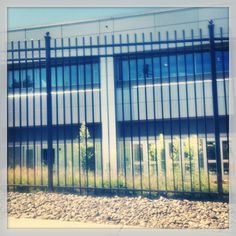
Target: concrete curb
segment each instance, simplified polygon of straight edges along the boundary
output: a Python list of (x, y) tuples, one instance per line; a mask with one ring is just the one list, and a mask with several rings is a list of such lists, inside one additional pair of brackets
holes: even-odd
[(63, 229), (61, 228), (68, 229), (142, 229), (139, 227), (122, 225), (102, 224), (93, 223), (75, 222), (70, 221), (54, 220), (35, 219), (27, 218), (20, 218), (8, 217), (8, 229), (60, 229), (58, 228)]

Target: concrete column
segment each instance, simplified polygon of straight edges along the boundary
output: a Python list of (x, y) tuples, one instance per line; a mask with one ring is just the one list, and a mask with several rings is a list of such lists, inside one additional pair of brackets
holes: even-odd
[(111, 176), (111, 182), (115, 183), (117, 176), (117, 158), (116, 135), (116, 123), (115, 100), (115, 91), (114, 70), (114, 66), (113, 57), (102, 57), (100, 60), (100, 68), (101, 90), (101, 101), (102, 123), (102, 147), (103, 169), (103, 173), (104, 181), (108, 181)]

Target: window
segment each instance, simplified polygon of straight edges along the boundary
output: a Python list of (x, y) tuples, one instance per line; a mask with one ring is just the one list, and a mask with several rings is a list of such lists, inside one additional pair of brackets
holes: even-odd
[(220, 51), (216, 51), (216, 70), (219, 74), (219, 72), (223, 72), (224, 69), (224, 72), (228, 72), (229, 70), (229, 55), (228, 51), (223, 51), (225, 52)]
[(33, 150), (34, 149), (28, 149), (26, 150), (27, 164), (27, 168), (34, 168), (34, 160), (33, 153), (34, 155)]
[(229, 172), (229, 163), (224, 163), (223, 166), (224, 170), (224, 174), (228, 174)]
[[(128, 81), (137, 80), (152, 79), (153, 77), (156, 79), (161, 77), (163, 82), (168, 82), (170, 77), (172, 82), (178, 75), (180, 78), (186, 76), (191, 77), (187, 79), (192, 79), (191, 76), (196, 75), (208, 74), (211, 73), (211, 69), (210, 52), (194, 52), (196, 53), (177, 54), (179, 55), (174, 54), (159, 56), (155, 55), (152, 57), (148, 55), (145, 56), (141, 55), (136, 58), (132, 58), (128, 59), (127, 58), (121, 59), (120, 64), (120, 76), (119, 80)], [(227, 59), (225, 59), (226, 63), (227, 65)]]
[(143, 145), (142, 144), (138, 145), (140, 144), (134, 144), (134, 157), (135, 161), (143, 161)]
[[(42, 161), (43, 164), (46, 165), (48, 164), (48, 159), (47, 155), (48, 149), (42, 149), (41, 155)], [(55, 161), (55, 149), (53, 149), (53, 165)]]
[[(84, 81), (86, 85), (88, 85), (97, 84), (99, 83), (99, 63), (87, 63), (85, 64), (72, 65), (58, 66), (53, 66), (51, 69), (51, 73), (52, 87), (55, 88), (55, 87), (62, 88), (63, 86), (63, 77), (64, 79), (64, 88), (69, 89), (71, 84), (71, 87), (79, 85), (84, 85)], [(39, 87), (46, 88), (46, 68), (37, 68), (33, 69), (9, 70), (8, 73), (8, 88), (11, 89), (30, 88), (41, 89)]]
[(67, 66), (61, 67), (63, 66), (52, 67), (52, 87), (54, 88), (56, 87), (61, 88), (70, 89), (70, 86), (74, 87), (78, 86), (91, 85), (89, 86), (94, 85), (99, 83), (99, 67), (98, 63), (92, 63), (88, 64), (83, 64)]
[(150, 161), (157, 161), (157, 151), (155, 143), (149, 143), (148, 145), (149, 155)]
[(215, 142), (213, 141), (207, 141), (207, 156), (208, 160), (216, 160), (215, 147)]
[(36, 68), (38, 69), (31, 69), (13, 70), (9, 70), (8, 73), (8, 88), (11, 89), (34, 88), (40, 88), (41, 85), (43, 89), (44, 88), (46, 87), (46, 72), (45, 68), (40, 68), (42, 69)]
[(223, 160), (229, 160), (229, 145), (228, 141), (222, 141), (223, 151)]
[[(8, 147), (8, 167), (11, 167), (12, 168), (18, 166), (16, 165), (20, 165), (20, 164), (21, 148), (19, 147)], [(14, 159), (15, 157), (15, 161)], [(14, 165), (15, 163), (15, 166)]]

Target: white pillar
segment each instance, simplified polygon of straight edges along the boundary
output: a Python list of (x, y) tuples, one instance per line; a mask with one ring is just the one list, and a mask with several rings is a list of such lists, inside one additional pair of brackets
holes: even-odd
[(102, 147), (103, 169), (103, 173), (104, 181), (109, 180), (109, 175), (114, 183), (117, 178), (117, 158), (116, 135), (116, 128), (115, 95), (114, 66), (113, 57), (101, 57), (100, 62), (100, 68), (101, 90), (101, 102), (102, 124)]

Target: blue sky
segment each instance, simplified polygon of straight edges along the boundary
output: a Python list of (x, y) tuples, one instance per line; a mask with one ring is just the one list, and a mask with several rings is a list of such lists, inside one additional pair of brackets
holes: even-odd
[(44, 8), (40, 7), (34, 8), (19, 8), (14, 7), (8, 9), (8, 29), (31, 26), (41, 25), (45, 24), (60, 23), (70, 21), (74, 21), (84, 19), (88, 19), (101, 17), (118, 15), (125, 14), (140, 12), (153, 10), (153, 8), (94, 8)]

